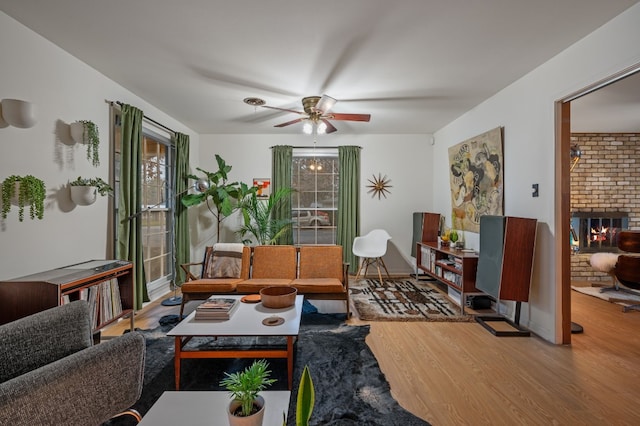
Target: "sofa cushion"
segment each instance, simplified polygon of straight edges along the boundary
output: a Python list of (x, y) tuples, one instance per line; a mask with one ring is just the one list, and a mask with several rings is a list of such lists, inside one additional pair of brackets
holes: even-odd
[(299, 250), (300, 254), (299, 259), (299, 278), (333, 278), (343, 282), (343, 257), (342, 246), (335, 245), (329, 246), (302, 246)]
[(297, 254), (295, 246), (285, 245), (279, 246), (275, 244), (270, 246), (257, 246), (253, 248), (253, 255), (251, 275), (252, 279), (272, 278), (279, 279), (285, 279), (292, 280), (296, 278), (297, 260)]
[(191, 293), (218, 293), (235, 292), (237, 284), (243, 281), (241, 278), (212, 278), (210, 279), (201, 279), (189, 281), (182, 284), (181, 289), (182, 293), (190, 294)]
[(299, 294), (333, 293), (344, 293), (345, 289), (341, 281), (337, 279), (333, 278), (299, 278), (291, 282), (291, 286), (296, 288)]
[(289, 286), (292, 280), (287, 279), (267, 278), (255, 278), (240, 282), (236, 287), (237, 293), (257, 293), (263, 288), (274, 286)]

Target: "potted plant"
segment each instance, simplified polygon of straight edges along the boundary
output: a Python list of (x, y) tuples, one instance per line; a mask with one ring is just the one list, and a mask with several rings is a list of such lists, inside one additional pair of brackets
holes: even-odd
[(290, 188), (281, 188), (270, 194), (267, 200), (259, 199), (256, 193), (253, 193), (243, 199), (240, 206), (242, 212), (244, 224), (238, 232), (240, 235), (244, 244), (248, 244), (252, 241), (245, 238), (247, 234), (252, 235), (258, 244), (265, 245), (275, 244), (278, 238), (288, 230), (291, 226), (292, 221), (288, 219), (280, 220), (273, 218), (273, 212), (284, 199), (294, 191)]
[(313, 382), (308, 368), (305, 364), (298, 389), (296, 408), (296, 426), (308, 426), (315, 402), (315, 392)]
[[(231, 170), (232, 166), (226, 164), (225, 160), (216, 154), (215, 156), (219, 169), (215, 172), (210, 172), (197, 167), (197, 170), (205, 174), (207, 178), (204, 180), (194, 175), (188, 175), (188, 179), (193, 179), (197, 181), (198, 194), (184, 194), (181, 199), (182, 204), (188, 207), (200, 204), (206, 202), (209, 209), (216, 219), (217, 223), (217, 229), (216, 238), (219, 243), (221, 223), (224, 219), (232, 214), (239, 206), (239, 202), (253, 193), (257, 192), (258, 187), (249, 187), (246, 183), (232, 182), (228, 182), (228, 174)], [(210, 201), (215, 208), (215, 210), (210, 207)]]
[[(258, 426), (262, 424), (262, 420), (264, 415), (264, 399), (258, 394), (268, 386), (272, 385), (277, 380), (268, 378), (272, 371), (268, 370), (268, 362), (264, 359), (255, 361), (243, 371), (234, 373), (225, 373), (225, 377), (219, 384), (224, 387), (230, 392), (233, 399), (230, 403), (228, 411), (230, 425), (234, 426), (238, 424)], [(243, 417), (244, 421), (238, 419)]]
[(19, 209), (18, 213), (20, 222), (24, 221), (24, 208), (29, 205), (30, 211), (30, 217), (33, 221), (34, 218), (42, 219), (44, 210), (44, 200), (46, 196), (46, 189), (43, 181), (31, 175), (21, 176), (13, 175), (6, 178), (2, 183), (2, 210), (1, 217), (5, 220), (12, 204), (18, 205)]
[(99, 177), (91, 178), (86, 178), (78, 177), (75, 181), (69, 182), (70, 194), (73, 202), (78, 205), (89, 205), (95, 202), (98, 193), (102, 196), (113, 194), (113, 189), (109, 184)]
[(78, 143), (82, 143), (87, 145), (87, 160), (91, 161), (94, 166), (99, 166), (99, 132), (96, 124), (89, 120), (81, 120), (70, 124), (70, 130), (72, 138)]

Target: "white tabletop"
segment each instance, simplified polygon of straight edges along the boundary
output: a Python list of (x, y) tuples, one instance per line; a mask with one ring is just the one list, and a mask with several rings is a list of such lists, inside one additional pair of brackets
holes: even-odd
[[(228, 426), (227, 407), (230, 401), (230, 393), (223, 391), (168, 391), (163, 393), (138, 425), (143, 426), (174, 426), (178, 425), (199, 426)], [(259, 394), (265, 399), (265, 410), (263, 426), (277, 426), (282, 425), (283, 413), (288, 413), (290, 391), (264, 391)]]
[[(293, 306), (282, 309), (272, 309), (266, 308), (260, 303), (240, 303), (239, 307), (232, 313), (229, 320), (195, 320), (195, 312), (193, 312), (166, 334), (170, 336), (294, 336), (299, 334), (299, 329), (304, 296), (298, 295)], [(262, 323), (263, 319), (275, 316), (284, 318), (284, 324), (273, 326), (267, 326)], [(239, 299), (243, 296), (225, 296)]]

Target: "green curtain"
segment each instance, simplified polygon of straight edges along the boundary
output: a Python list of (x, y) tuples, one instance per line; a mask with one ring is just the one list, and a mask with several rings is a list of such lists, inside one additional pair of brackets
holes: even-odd
[(360, 229), (360, 147), (356, 146), (340, 146), (338, 150), (339, 154), (339, 171), (338, 210), (337, 233), (337, 244), (343, 246), (343, 253), (344, 261), (349, 263), (349, 272), (356, 273), (359, 260), (357, 256), (353, 255), (352, 248), (354, 238), (359, 235)]
[(181, 133), (174, 133), (173, 142), (176, 149), (175, 184), (174, 188), (176, 196), (174, 213), (175, 265), (176, 276), (174, 284), (179, 286), (186, 281), (186, 276), (180, 265), (190, 262), (190, 239), (187, 207), (183, 205), (181, 201), (183, 196), (187, 192), (189, 185), (189, 179), (187, 176), (189, 173), (189, 136)]
[[(290, 146), (274, 146), (272, 149), (272, 193), (281, 188), (292, 188), (292, 166), (293, 148)], [(291, 219), (291, 197), (287, 197), (273, 212), (273, 218), (277, 220)], [(293, 234), (290, 228), (289, 232), (285, 233), (278, 239), (277, 244), (293, 244)]]
[(142, 303), (149, 300), (144, 271), (142, 243), (141, 210), (141, 191), (140, 178), (142, 147), (142, 130), (143, 112), (137, 108), (124, 104), (121, 109), (122, 120), (121, 129), (122, 136), (121, 145), (120, 178), (118, 220), (117, 233), (118, 243), (116, 249), (117, 259), (128, 260), (133, 263), (134, 297), (134, 310), (142, 309)]

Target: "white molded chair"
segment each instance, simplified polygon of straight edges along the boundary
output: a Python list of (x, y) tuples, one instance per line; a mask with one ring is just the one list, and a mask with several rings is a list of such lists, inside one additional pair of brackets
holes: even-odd
[(381, 285), (383, 281), (380, 269), (381, 264), (390, 280), (390, 276), (382, 258), (386, 254), (387, 248), (387, 244), (391, 237), (384, 229), (374, 229), (367, 234), (354, 239), (352, 248), (353, 254), (361, 258), (362, 260), (356, 275), (357, 280), (364, 265), (364, 271), (363, 275), (366, 277), (367, 270), (370, 264), (375, 263), (377, 268)]

